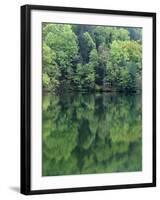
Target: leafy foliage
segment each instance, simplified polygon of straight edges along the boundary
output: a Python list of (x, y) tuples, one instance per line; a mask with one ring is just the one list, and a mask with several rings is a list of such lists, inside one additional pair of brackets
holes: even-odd
[(105, 26), (83, 25), (53, 24), (51, 23), (43, 23), (43, 86), (45, 90), (58, 92), (72, 90), (110, 91), (122, 91), (133, 92), (141, 89), (142, 54), (142, 32), (141, 28), (110, 27)]
[(107, 68), (107, 78), (111, 83), (112, 85), (120, 90), (126, 90), (133, 91), (137, 89), (138, 87), (138, 82), (141, 78), (141, 49), (140, 44), (135, 41), (114, 41), (111, 45), (110, 55), (109, 62)]

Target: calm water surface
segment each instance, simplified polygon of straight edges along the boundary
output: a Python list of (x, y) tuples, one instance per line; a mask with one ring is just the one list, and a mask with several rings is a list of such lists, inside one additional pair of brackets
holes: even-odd
[(80, 174), (103, 173), (141, 171), (142, 169), (142, 136), (141, 95), (103, 94), (105, 93), (97, 94), (75, 94), (53, 95), (43, 95), (43, 132), (42, 136), (43, 140), (42, 145), (43, 152), (42, 159), (42, 175), (46, 176)]

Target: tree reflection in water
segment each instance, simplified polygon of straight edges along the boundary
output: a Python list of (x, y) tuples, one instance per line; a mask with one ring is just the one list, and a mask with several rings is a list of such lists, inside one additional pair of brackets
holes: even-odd
[(110, 94), (101, 93), (99, 94), (81, 94), (77, 93), (75, 94), (65, 94), (57, 96), (51, 95), (47, 95), (43, 96), (43, 117), (42, 121), (43, 125), (43, 138), (42, 173), (43, 176), (65, 175), (78, 174), (108, 173), (115, 172), (123, 172), (142, 171), (142, 132), (141, 99), (141, 95), (132, 95)]

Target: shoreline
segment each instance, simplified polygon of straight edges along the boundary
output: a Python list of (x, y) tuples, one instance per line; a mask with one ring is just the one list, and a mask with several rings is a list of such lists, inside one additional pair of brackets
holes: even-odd
[(42, 95), (58, 95), (73, 94), (77, 94), (75, 93), (84, 94), (110, 94), (115, 95), (113, 94), (126, 95), (137, 95), (142, 93), (142, 90), (130, 91), (122, 91), (114, 90), (110, 91), (112, 90), (108, 91), (97, 91), (99, 90), (95, 91), (79, 90), (68, 90), (59, 92), (46, 90), (42, 90)]

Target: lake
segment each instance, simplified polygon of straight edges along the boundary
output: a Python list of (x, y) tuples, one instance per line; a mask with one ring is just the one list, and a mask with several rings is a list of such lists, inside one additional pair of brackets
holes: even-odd
[(43, 152), (42, 159), (42, 176), (72, 175), (77, 174), (111, 173), (116, 172), (125, 172), (142, 171), (142, 113), (141, 94), (127, 95), (116, 93), (98, 93), (94, 94), (70, 93), (72, 94), (54, 95), (50, 95), (48, 94), (43, 96), (42, 134), (42, 148)]

